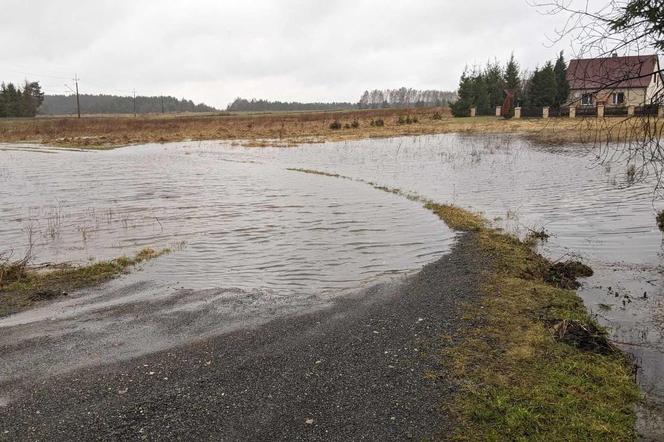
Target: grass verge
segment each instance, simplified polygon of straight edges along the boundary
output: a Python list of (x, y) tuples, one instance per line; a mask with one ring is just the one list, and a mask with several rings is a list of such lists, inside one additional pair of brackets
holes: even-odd
[[(453, 229), (470, 235), (481, 262), (489, 263), (480, 277), (481, 302), (466, 305), (463, 318), (474, 325), (462, 328), (463, 335), (452, 340), (441, 338), (450, 343), (443, 355), (444, 364), (458, 383), (458, 394), (443, 407), (455, 416), (458, 424), (452, 439), (468, 441), (489, 440), (575, 440), (622, 441), (635, 440), (635, 405), (640, 399), (631, 364), (626, 355), (611, 345), (604, 330), (592, 320), (574, 290), (577, 276), (588, 276), (592, 270), (578, 262), (554, 263), (536, 252), (536, 234), (523, 240), (491, 227), (483, 217), (455, 206), (440, 204), (401, 191), (368, 183), (378, 189), (402, 195), (421, 202)], [(299, 169), (295, 171), (352, 179), (334, 174)]]
[(0, 317), (8, 315), (25, 309), (38, 302), (67, 295), (69, 291), (93, 286), (116, 277), (124, 272), (130, 267), (170, 252), (169, 248), (158, 251), (146, 247), (140, 251), (133, 257), (120, 257), (112, 260), (96, 262), (85, 266), (65, 266), (54, 270), (40, 271), (28, 267), (24, 262), (14, 263), (6, 263), (0, 266), (0, 294)]

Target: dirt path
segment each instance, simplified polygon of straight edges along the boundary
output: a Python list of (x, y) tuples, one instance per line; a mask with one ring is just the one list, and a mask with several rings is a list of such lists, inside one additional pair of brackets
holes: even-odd
[(441, 408), (443, 400), (453, 394), (454, 384), (441, 367), (440, 350), (445, 335), (460, 336), (471, 324), (460, 319), (462, 303), (476, 299), (482, 263), (476, 262), (473, 243), (468, 235), (461, 237), (452, 254), (428, 266), (402, 284), (378, 285), (357, 296), (343, 298), (328, 309), (274, 321), (252, 329), (245, 329), (192, 344), (126, 361), (9, 385), (0, 385), (0, 391), (11, 391), (12, 401), (3, 408), (0, 401), (0, 440), (24, 440), (157, 439), (270, 440), (384, 440), (419, 439), (444, 435), (452, 423)]

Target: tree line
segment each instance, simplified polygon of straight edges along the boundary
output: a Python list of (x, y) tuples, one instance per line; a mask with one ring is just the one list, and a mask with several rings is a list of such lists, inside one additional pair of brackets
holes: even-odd
[(398, 89), (393, 89), (365, 91), (362, 95), (358, 103), (359, 109), (369, 109), (395, 107), (422, 107), (443, 106), (456, 99), (456, 93), (448, 91), (432, 90), (419, 90), (403, 87)]
[[(165, 112), (169, 113), (182, 112), (216, 112), (215, 108), (202, 103), (198, 104), (184, 98), (180, 99), (170, 96), (136, 96), (135, 101), (135, 111), (140, 114)], [(130, 96), (101, 95), (81, 94), (79, 97), (80, 101), (81, 113), (88, 114), (128, 114), (134, 112), (134, 98)], [(60, 115), (75, 114), (77, 110), (76, 95), (46, 95), (39, 110), (39, 114), (50, 115)]]
[(31, 82), (26, 80), (22, 89), (16, 86), (12, 83), (5, 84), (4, 81), (0, 86), (0, 118), (13, 117), (34, 117), (37, 113), (37, 111), (44, 99), (44, 95), (38, 82)]
[(507, 91), (513, 92), (512, 111), (514, 106), (560, 107), (567, 101), (570, 90), (566, 77), (566, 63), (562, 51), (555, 62), (548, 61), (541, 67), (536, 68), (532, 73), (521, 73), (518, 63), (512, 55), (504, 67), (496, 61), (490, 62), (483, 68), (474, 67), (470, 72), (467, 68), (461, 76), (458, 92), (458, 99), (450, 106), (454, 116), (468, 116), (471, 107), (475, 107), (478, 115), (494, 115), (496, 107), (502, 105)]
[(227, 107), (227, 111), (250, 112), (289, 111), (317, 111), (350, 109), (356, 107), (352, 103), (344, 102), (334, 102), (330, 103), (314, 102), (309, 103), (297, 102), (292, 102), (272, 101), (261, 99), (253, 99), (249, 100), (242, 98), (237, 98)]

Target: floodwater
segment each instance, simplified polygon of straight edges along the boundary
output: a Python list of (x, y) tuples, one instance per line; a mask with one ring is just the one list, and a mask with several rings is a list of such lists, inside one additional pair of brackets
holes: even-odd
[[(31, 236), (35, 265), (66, 261), (78, 264), (132, 254), (145, 247), (171, 248), (173, 252), (141, 265), (141, 269), (97, 288), (82, 291), (45, 306), (0, 319), (0, 346), (4, 347), (0, 365), (0, 383), (13, 377), (62, 372), (72, 368), (129, 358), (242, 327), (259, 324), (277, 316), (325, 306), (337, 296), (374, 284), (394, 280), (448, 253), (456, 235), (419, 204), (354, 182), (292, 172), (279, 165), (224, 158), (217, 146), (179, 145), (151, 145), (101, 152), (0, 148), (0, 201), (0, 251), (15, 248), (15, 256), (21, 256)], [(30, 345), (38, 339), (48, 345)]]
[[(653, 181), (629, 182), (625, 163), (599, 164), (591, 146), (540, 147), (515, 136), (438, 135), (309, 145), (293, 148), (243, 148), (220, 142), (196, 142), (137, 146), (105, 152), (69, 152), (0, 146), (0, 250), (25, 244), (31, 230), (37, 262), (85, 261), (135, 253), (141, 247), (171, 247), (174, 252), (144, 265), (142, 270), (105, 285), (101, 290), (85, 291), (50, 306), (0, 320), (0, 328), (14, 340), (70, 335), (78, 337), (73, 351), (82, 365), (90, 354), (130, 357), (148, 348), (162, 348), (247, 323), (257, 323), (278, 315), (322, 306), (339, 294), (412, 271), (448, 252), (455, 235), (418, 204), (358, 182), (295, 172), (286, 168), (317, 169), (412, 192), (431, 199), (481, 211), (498, 226), (520, 234), (544, 228), (552, 237), (541, 248), (551, 258), (580, 257), (596, 270), (579, 291), (589, 310), (640, 363), (639, 381), (655, 407), (664, 403), (664, 291), (662, 237), (653, 218), (660, 203), (653, 198)], [(30, 369), (18, 351), (2, 358), (6, 367)], [(54, 352), (34, 358), (39, 361), (56, 359), (50, 370), (66, 369), (68, 361)], [(644, 422), (662, 429), (657, 408), (651, 416), (641, 416), (641, 430), (647, 433)], [(108, 311), (123, 319), (121, 332), (108, 319)], [(167, 319), (184, 314), (193, 319), (185, 326)], [(144, 318), (126, 305), (144, 305)], [(95, 345), (81, 336), (99, 337)]]

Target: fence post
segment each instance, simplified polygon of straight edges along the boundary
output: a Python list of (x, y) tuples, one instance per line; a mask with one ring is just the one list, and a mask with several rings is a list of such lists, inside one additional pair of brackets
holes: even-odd
[(521, 118), (521, 107), (519, 106), (514, 108), (514, 118), (517, 119)]
[(634, 116), (635, 112), (635, 106), (633, 105), (629, 105), (627, 108), (627, 115), (630, 116)]
[(476, 109), (475, 107), (471, 107), (470, 110), (470, 117), (475, 117), (476, 115)]
[(502, 114), (502, 106), (496, 106), (495, 115), (496, 117), (500, 117)]
[(549, 107), (547, 106), (545, 107), (543, 107), (542, 114), (542, 118), (547, 119), (545, 118), (549, 118)]
[(575, 118), (576, 116), (576, 107), (574, 106), (570, 106), (569, 109), (569, 117), (571, 118)]
[(597, 118), (604, 118), (604, 108), (605, 108), (603, 104), (598, 104), (597, 107)]

